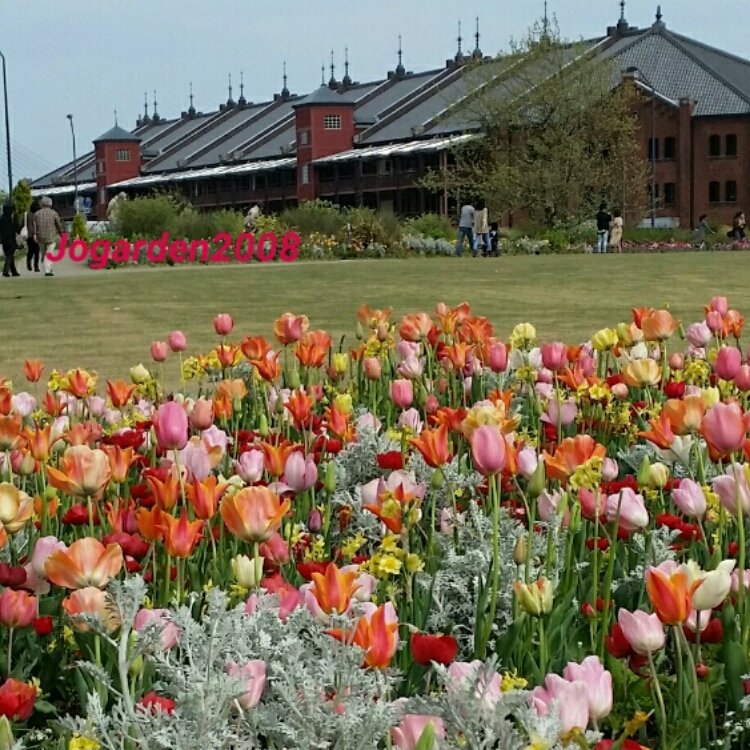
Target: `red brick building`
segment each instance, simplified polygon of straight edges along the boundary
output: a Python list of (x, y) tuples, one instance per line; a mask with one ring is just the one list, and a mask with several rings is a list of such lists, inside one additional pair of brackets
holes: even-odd
[[(192, 105), (178, 118), (168, 120), (146, 110), (132, 133), (116, 126), (94, 142), (94, 151), (34, 181), (34, 194), (51, 196), (64, 215), (71, 215), (74, 175), (78, 176), (79, 192), (94, 196), (98, 216), (103, 219), (107, 201), (116, 193), (147, 194), (154, 189), (177, 189), (199, 208), (234, 207), (244, 209), (257, 202), (268, 212), (318, 197), (344, 205), (364, 205), (408, 215), (429, 211), (453, 213), (455, 209), (446, 195), (431, 193), (416, 186), (428, 169), (447, 164), (454, 144), (472, 136), (476, 129), (461, 107), (474, 91), (468, 58), (482, 63), (490, 73), (497, 60), (482, 55), (478, 28), (473, 51), (466, 56), (461, 49), (440, 68), (416, 73), (406, 71), (399, 50), (398, 66), (382, 79), (365, 83), (351, 81), (347, 59), (344, 79), (337, 81), (332, 63), (330, 80), (305, 98), (289, 93), (285, 73), (283, 89), (269, 101), (255, 103), (231, 96), (212, 113), (197, 112)], [(611, 86), (636, 85), (643, 95), (637, 112), (644, 157), (653, 145), (657, 223), (690, 227), (706, 212), (713, 222), (730, 223), (736, 211), (750, 209), (750, 62), (705, 45), (668, 29), (659, 10), (654, 24), (642, 29), (628, 25), (622, 1), (620, 19), (601, 37), (583, 42), (589, 53), (612, 62), (615, 73)]]

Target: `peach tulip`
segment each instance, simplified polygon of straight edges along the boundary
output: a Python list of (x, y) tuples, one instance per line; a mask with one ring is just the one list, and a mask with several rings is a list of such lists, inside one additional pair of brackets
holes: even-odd
[(376, 381), (380, 379), (382, 371), (381, 359), (374, 357), (365, 357), (362, 362), (363, 369), (365, 374), (365, 377), (370, 380)]
[(292, 504), (289, 499), (282, 501), (277, 494), (265, 487), (247, 487), (228, 497), (223, 499), (220, 509), (221, 516), (226, 526), (232, 534), (247, 542), (266, 542), (280, 526), (282, 520)]
[(643, 332), (646, 341), (660, 341), (665, 340), (672, 336), (679, 326), (679, 322), (666, 310), (650, 310), (641, 317), (640, 327)]
[(203, 520), (189, 521), (186, 509), (182, 507), (178, 518), (166, 513), (161, 513), (159, 523), (165, 548), (171, 557), (183, 559), (189, 557), (201, 539), (205, 522)]
[(197, 430), (205, 430), (212, 426), (214, 422), (214, 408), (212, 400), (202, 399), (196, 400), (190, 413), (189, 420), (192, 427)]
[(650, 358), (645, 358), (630, 362), (622, 369), (622, 378), (624, 383), (628, 386), (642, 388), (656, 385), (660, 382), (662, 374), (661, 369), (656, 361)]
[(86, 537), (73, 542), (68, 549), (53, 551), (47, 558), (44, 568), (47, 579), (54, 584), (68, 589), (81, 589), (87, 587), (104, 587), (110, 579), (118, 575), (123, 565), (123, 553), (121, 547), (115, 543), (105, 546), (96, 538)]
[(742, 449), (747, 429), (744, 421), (741, 407), (736, 403), (727, 404), (720, 402), (713, 405), (703, 416), (701, 431), (709, 448), (712, 459), (716, 460)]
[(309, 328), (309, 319), (303, 315), (296, 315), (287, 311), (274, 322), (274, 334), (279, 342), (286, 345), (296, 342), (306, 333)]
[(91, 586), (74, 591), (60, 603), (62, 608), (71, 620), (74, 628), (80, 632), (88, 632), (91, 628), (79, 619), (80, 615), (94, 616), (99, 618), (108, 632), (115, 631), (120, 624), (118, 612), (110, 607), (106, 593), (95, 586)]
[(60, 469), (49, 466), (46, 469), (50, 484), (54, 487), (72, 496), (98, 498), (104, 491), (110, 482), (111, 474), (110, 462), (106, 453), (99, 449), (93, 449), (85, 445), (73, 445), (66, 449), (60, 462)]
[(17, 591), (10, 588), (5, 588), (0, 595), (0, 624), (8, 628), (18, 629), (30, 626), (38, 611), (38, 602), (36, 598), (25, 591)]

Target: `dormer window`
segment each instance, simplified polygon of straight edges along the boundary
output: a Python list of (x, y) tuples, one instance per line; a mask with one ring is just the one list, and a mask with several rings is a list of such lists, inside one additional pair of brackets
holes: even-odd
[(117, 149), (116, 156), (116, 161), (123, 162), (130, 161), (130, 149)]
[(337, 114), (329, 114), (324, 116), (324, 130), (341, 130), (341, 116)]

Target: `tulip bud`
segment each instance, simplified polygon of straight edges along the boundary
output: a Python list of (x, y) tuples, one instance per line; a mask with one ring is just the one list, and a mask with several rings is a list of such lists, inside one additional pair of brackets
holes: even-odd
[(156, 341), (151, 344), (150, 350), (152, 358), (155, 362), (162, 362), (166, 360), (168, 352), (167, 342), (161, 341)]
[(147, 382), (151, 377), (149, 372), (143, 364), (139, 364), (130, 368), (129, 372), (131, 379), (134, 384), (142, 384)]
[(628, 388), (626, 384), (622, 383), (617, 383), (612, 386), (611, 390), (614, 397), (621, 400), (627, 398), (628, 394)]
[(269, 429), (268, 420), (265, 414), (262, 414), (259, 419), (259, 423), (258, 432), (261, 437), (267, 437), (269, 434)]
[(364, 338), (364, 334), (362, 326), (360, 321), (358, 321), (356, 327), (356, 329), (355, 334), (357, 339), (360, 340)]
[(285, 410), (283, 399), (279, 396), (274, 403), (274, 412), (279, 415), (284, 414)]
[(15, 747), (16, 747), (10, 723), (6, 716), (2, 716), (0, 719), (0, 750), (10, 750)]
[(252, 559), (245, 555), (237, 555), (230, 560), (234, 577), (238, 584), (249, 590), (253, 589), (257, 587), (262, 576), (264, 558), (260, 557), (258, 560)]
[(312, 533), (317, 533), (321, 530), (322, 526), (322, 516), (319, 510), (316, 508), (311, 511), (309, 515), (307, 524), (308, 530)]
[(231, 316), (227, 314), (218, 314), (215, 318), (213, 322), (216, 333), (221, 336), (225, 336), (229, 334), (233, 328), (234, 322)]
[(301, 387), (301, 379), (298, 370), (294, 369), (287, 374), (286, 381), (289, 386), (293, 391)]
[(517, 538), (513, 554), (513, 559), (516, 565), (520, 566), (526, 563), (528, 556), (528, 548), (526, 535)]
[(336, 468), (334, 462), (327, 463), (324, 480), (324, 490), (330, 494), (334, 492), (336, 487)]
[(444, 477), (442, 471), (435, 470), (432, 474), (430, 485), (432, 489), (439, 489), (443, 485), (444, 481)]
[(332, 366), (334, 371), (339, 375), (343, 375), (347, 371), (348, 367), (348, 355), (345, 353), (335, 353), (332, 357)]
[(704, 679), (708, 676), (709, 672), (708, 667), (703, 663), (699, 663), (701, 664), (696, 665), (696, 675), (700, 680)]
[(669, 469), (665, 464), (657, 462), (649, 467), (647, 482), (648, 486), (654, 489), (660, 489), (665, 487), (669, 479)]
[(520, 606), (527, 614), (536, 617), (547, 614), (552, 610), (553, 600), (552, 584), (546, 578), (540, 578), (527, 586), (527, 585), (520, 581), (514, 581), (514, 590)]
[(546, 484), (546, 474), (544, 461), (539, 461), (537, 466), (528, 483), (527, 490), (528, 496), (533, 499), (538, 497), (544, 489)]
[(637, 474), (637, 481), (639, 486), (648, 486), (649, 482), (649, 477), (650, 463), (647, 457), (644, 457)]
[[(131, 677), (138, 677), (142, 673), (144, 665), (144, 661), (143, 656), (140, 654), (130, 662), (129, 670), (128, 670)], [(4, 747), (0, 744), (0, 750)]]

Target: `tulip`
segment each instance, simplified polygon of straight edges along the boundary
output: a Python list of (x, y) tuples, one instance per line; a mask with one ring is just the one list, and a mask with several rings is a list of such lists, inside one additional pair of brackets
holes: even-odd
[(121, 547), (117, 544), (110, 544), (105, 547), (99, 540), (89, 537), (74, 541), (67, 550), (55, 550), (48, 556), (44, 566), (46, 578), (54, 584), (65, 588), (78, 589), (89, 587), (103, 587), (120, 572), (124, 561)]
[(254, 484), (261, 480), (263, 476), (265, 461), (262, 450), (252, 449), (241, 454), (239, 460), (234, 462), (235, 466), (235, 470), (242, 480), (248, 484)]
[(247, 542), (263, 542), (268, 540), (279, 527), (291, 504), (289, 499), (281, 501), (278, 495), (264, 487), (249, 487), (241, 490), (230, 497), (224, 497), (220, 507), (220, 512), (225, 525), (232, 534)]
[(444, 424), (439, 427), (440, 428), (423, 430), (418, 438), (411, 438), (409, 442), (419, 451), (427, 464), (433, 468), (437, 468), (449, 462), (452, 457), (449, 446), (448, 439), (448, 426)]
[(203, 520), (189, 521), (186, 509), (182, 507), (178, 518), (166, 513), (160, 514), (159, 527), (167, 553), (172, 557), (183, 559), (191, 555), (196, 545), (200, 542), (205, 522)]
[(187, 346), (187, 340), (185, 334), (179, 330), (175, 330), (169, 334), (167, 341), (170, 348), (174, 353), (180, 352), (185, 350)]
[(549, 400), (547, 407), (547, 412), (541, 416), (542, 421), (555, 426), (560, 425), (564, 427), (568, 426), (573, 423), (578, 411), (576, 402), (572, 398), (561, 402), (557, 397)]
[(51, 485), (56, 488), (72, 496), (98, 498), (108, 486), (111, 476), (111, 469), (109, 459), (106, 453), (99, 449), (92, 449), (87, 445), (74, 445), (66, 449), (60, 463), (61, 469), (56, 469), (50, 465), (45, 468)]
[(488, 354), (487, 363), (491, 371), (495, 373), (503, 372), (507, 369), (508, 363), (508, 350), (505, 344), (501, 342), (495, 342), (490, 345)]
[[(421, 748), (435, 748), (435, 738), (443, 739), (445, 735), (445, 726), (442, 719), (435, 716), (415, 714), (406, 714), (398, 726), (391, 729), (391, 738), (397, 750), (417, 750)], [(431, 741), (426, 742), (425, 738)]]
[(90, 626), (80, 619), (80, 615), (96, 616), (104, 625), (108, 633), (120, 626), (119, 615), (111, 607), (108, 601), (106, 593), (99, 588), (91, 586), (79, 589), (73, 592), (61, 602), (61, 607), (71, 619), (74, 628), (80, 632), (89, 632)]
[(738, 373), (742, 363), (742, 354), (738, 348), (730, 346), (724, 346), (718, 352), (714, 366), (715, 371), (718, 377), (724, 380), (729, 381), (733, 380)]
[(307, 331), (309, 327), (309, 322), (308, 317), (295, 315), (287, 311), (274, 322), (274, 333), (279, 342), (285, 345), (298, 341)]
[(649, 310), (643, 316), (639, 326), (643, 332), (646, 341), (661, 341), (670, 337), (678, 328), (679, 324), (667, 310)]
[(649, 520), (643, 497), (628, 487), (624, 487), (618, 494), (609, 495), (606, 500), (605, 511), (609, 522), (619, 521), (619, 527), (627, 531), (633, 531), (645, 528), (648, 524)]
[(605, 328), (594, 334), (591, 339), (591, 344), (594, 350), (599, 351), (605, 351), (612, 348), (618, 344), (618, 335), (616, 330)]
[(420, 413), (413, 407), (402, 412), (397, 422), (397, 426), (402, 429), (405, 429), (414, 434), (418, 434), (422, 431), (423, 423), (420, 417)]
[(677, 566), (673, 560), (668, 560), (655, 567), (651, 566), (646, 571), (645, 575), (647, 592), (652, 605), (661, 622), (668, 625), (679, 625), (685, 621), (690, 611), (693, 593), (700, 582), (695, 580), (692, 570), (686, 565)]
[(702, 572), (700, 583), (693, 594), (692, 603), (693, 609), (699, 611), (711, 610), (719, 606), (726, 598), (731, 588), (732, 579), (731, 575), (736, 565), (736, 560), (723, 560), (714, 571)]
[(10, 588), (5, 588), (0, 595), (0, 624), (10, 629), (18, 629), (30, 626), (38, 611), (38, 603), (36, 598), (25, 591), (17, 591)]
[(632, 361), (622, 369), (622, 378), (624, 383), (631, 387), (643, 388), (657, 385), (661, 381), (662, 373), (660, 366), (654, 359), (648, 358), (643, 358)]
[(171, 621), (171, 614), (169, 610), (165, 609), (155, 609), (141, 608), (136, 614), (133, 625), (135, 631), (140, 634), (150, 628), (154, 628), (158, 627), (160, 647), (164, 651), (169, 651), (175, 646), (179, 638), (180, 632), (176, 625)]
[(165, 450), (182, 450), (188, 442), (188, 417), (182, 405), (176, 402), (172, 401), (161, 405), (154, 416), (154, 426), (158, 446)]
[(456, 639), (449, 635), (437, 635), (414, 633), (411, 637), (410, 643), (412, 656), (415, 662), (423, 666), (429, 666), (433, 662), (446, 666), (453, 662), (456, 656), (458, 647)]
[(665, 636), (662, 623), (657, 614), (648, 614), (640, 609), (631, 613), (622, 607), (618, 613), (618, 623), (626, 640), (635, 652), (644, 656), (655, 652), (664, 647), (665, 641)]
[(616, 461), (610, 457), (606, 457), (603, 462), (602, 469), (602, 479), (607, 482), (615, 480), (619, 474), (619, 467)]
[(387, 668), (396, 651), (398, 644), (398, 631), (399, 623), (393, 605), (389, 602), (378, 607), (371, 603), (364, 604), (365, 614), (359, 620), (353, 634), (343, 632), (337, 629), (326, 631), (332, 636), (359, 647), (365, 652), (364, 665), (373, 668)]
[(748, 485), (748, 466), (736, 463), (728, 467), (728, 473), (715, 477), (713, 481), (713, 489), (718, 494), (721, 505), (732, 515), (736, 517), (739, 509), (745, 515), (750, 514), (750, 489)]
[(288, 455), (286, 462), (283, 475), (281, 481), (290, 487), (296, 492), (301, 492), (309, 489), (314, 486), (318, 478), (318, 470), (313, 458), (310, 454), (305, 458), (302, 453), (298, 451), (294, 451)]
[(566, 733), (576, 729), (584, 731), (589, 721), (589, 703), (587, 687), (583, 682), (578, 681), (570, 682), (554, 674), (549, 674), (545, 679), (544, 687), (536, 687), (531, 694), (531, 701), (539, 716), (546, 716), (553, 704), (557, 705), (562, 732)]
[(679, 371), (683, 369), (685, 362), (685, 358), (683, 354), (679, 353), (675, 353), (669, 356), (669, 368), (675, 371)]
[(739, 369), (734, 378), (734, 382), (738, 389), (743, 392), (747, 392), (750, 391), (750, 364), (744, 364)]
[(25, 377), (30, 382), (38, 382), (40, 379), (45, 366), (41, 360), (25, 360), (23, 367)]
[[(735, 593), (740, 589), (740, 570), (734, 570), (731, 575), (731, 591)], [(745, 569), (741, 577), (742, 579), (742, 584), (743, 588), (750, 588), (750, 569)]]
[(679, 487), (672, 490), (672, 499), (679, 510), (685, 515), (697, 518), (701, 518), (705, 515), (706, 509), (706, 498), (701, 486), (692, 480), (686, 478), (681, 480)]
[(0, 715), (12, 721), (16, 720), (24, 722), (31, 716), (37, 696), (37, 689), (33, 684), (22, 682), (10, 677), (0, 687)]
[(588, 701), (589, 713), (590, 718), (597, 722), (609, 715), (612, 709), (613, 696), (612, 689), (612, 675), (603, 666), (597, 656), (589, 656), (579, 664), (569, 661), (563, 672), (564, 678), (570, 682), (578, 681), (584, 684)]
[(216, 334), (220, 336), (226, 336), (233, 330), (234, 322), (231, 316), (227, 314), (219, 314), (214, 318), (213, 323)]
[(206, 430), (212, 426), (214, 422), (214, 412), (213, 401), (205, 399), (197, 399), (194, 404), (189, 416), (190, 425), (197, 430)]
[(313, 615), (319, 619), (325, 620), (327, 615), (334, 613), (342, 614), (347, 612), (358, 587), (356, 580), (358, 575), (356, 570), (343, 571), (333, 563), (328, 563), (324, 574), (317, 572), (312, 572), (312, 583), (303, 585), (301, 589), (305, 598), (305, 602)]
[(664, 488), (669, 480), (670, 473), (668, 468), (665, 464), (659, 462), (649, 465), (647, 476), (647, 485), (653, 489), (659, 489)]
[(368, 380), (376, 381), (380, 379), (382, 371), (381, 359), (374, 357), (365, 357), (362, 363), (365, 376)]
[(726, 404), (720, 402), (714, 404), (705, 414), (702, 422), (701, 431), (714, 457), (722, 457), (741, 449), (745, 440), (746, 428), (743, 418), (743, 412), (739, 405), (735, 403)]
[(474, 686), (474, 696), (483, 703), (487, 709), (493, 710), (502, 696), (502, 677), (495, 672), (490, 674), (483, 663), (478, 660), (470, 662), (455, 662), (448, 667), (447, 674), (452, 682), (447, 685), (448, 693), (462, 692), (469, 688)]
[(68, 549), (64, 543), (53, 536), (48, 536), (37, 539), (31, 558), (31, 562), (32, 570), (38, 578), (46, 578), (45, 564), (49, 556), (54, 552), (60, 550)]
[(286, 564), (289, 560), (289, 546), (286, 540), (283, 539), (277, 531), (268, 540), (260, 545), (260, 555), (271, 564), (277, 566)]
[(485, 476), (492, 476), (501, 472), (505, 467), (507, 459), (507, 445), (498, 427), (491, 425), (482, 425), (474, 430), (470, 439), (473, 462), (477, 470)]
[(722, 331), (724, 322), (723, 317), (718, 311), (712, 310), (706, 314), (705, 322), (709, 330), (713, 333), (721, 333)]
[(158, 363), (164, 362), (167, 358), (168, 350), (167, 343), (163, 341), (156, 341), (151, 343), (150, 352), (153, 360)]
[(567, 349), (564, 343), (560, 342), (546, 344), (541, 345), (541, 356), (544, 367), (554, 372), (563, 369), (567, 364), (568, 360), (567, 353)]
[(705, 322), (698, 323), (694, 323), (688, 326), (685, 332), (686, 338), (691, 345), (696, 348), (703, 348), (712, 340), (713, 336), (711, 331)]
[(227, 664), (226, 671), (230, 676), (240, 678), (244, 689), (240, 696), (236, 698), (237, 705), (246, 710), (256, 707), (260, 700), (266, 683), (266, 663), (262, 660), (250, 660), (241, 666), (234, 662)]
[(528, 479), (535, 473), (539, 464), (539, 457), (535, 449), (528, 447), (524, 447), (518, 454), (517, 458), (518, 470), (521, 475)]
[(238, 584), (246, 589), (251, 590), (258, 586), (262, 577), (263, 563), (263, 558), (259, 556), (257, 567), (256, 560), (252, 559), (245, 555), (237, 555), (230, 560), (232, 570), (234, 577)]
[(540, 578), (528, 585), (518, 580), (514, 582), (513, 588), (520, 606), (528, 614), (535, 617), (551, 613), (553, 602), (553, 591), (551, 582), (544, 578)]
[(396, 379), (391, 382), (390, 391), (391, 399), (396, 406), (403, 409), (409, 408), (413, 401), (413, 386), (411, 381), (406, 379)]
[[(538, 494), (537, 505), (540, 521), (550, 522), (554, 519), (558, 512), (558, 508), (563, 498), (563, 494), (559, 491), (553, 492), (547, 490), (543, 490)], [(570, 509), (566, 503), (563, 518), (563, 527), (568, 527), (570, 519)]]

